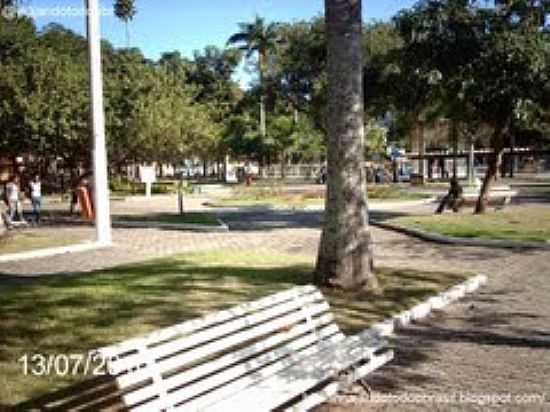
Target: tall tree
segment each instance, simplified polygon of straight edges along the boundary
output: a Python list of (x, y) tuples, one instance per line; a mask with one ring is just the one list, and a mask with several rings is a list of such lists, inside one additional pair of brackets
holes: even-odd
[(258, 61), (259, 81), (261, 89), (260, 106), (260, 133), (263, 138), (266, 134), (265, 86), (269, 67), (269, 61), (272, 51), (276, 48), (278, 36), (277, 29), (277, 24), (273, 23), (267, 24), (263, 18), (256, 16), (254, 22), (250, 23), (239, 23), (239, 27), (240, 31), (232, 35), (228, 40), (228, 44), (235, 45), (240, 45), (239, 48), (244, 51), (247, 58), (250, 58), (254, 53), (258, 53)]
[(480, 53), (468, 66), (466, 72), (467, 84), (464, 93), (475, 109), (475, 114), (492, 127), (490, 143), (493, 152), (489, 158), (488, 168), (482, 184), (475, 212), (482, 213), (486, 210), (490, 189), (500, 168), (504, 149), (513, 124), (518, 117), (522, 117), (532, 104), (545, 104), (544, 87), (549, 74), (548, 57), (550, 53), (548, 31), (548, 3), (529, 0), (511, 0), (493, 9), (480, 9), (477, 14), (485, 29), (482, 34)]
[(127, 48), (130, 46), (129, 22), (136, 16), (137, 11), (134, 0), (115, 0), (114, 5), (114, 12), (117, 17), (125, 23)]
[(363, 160), (364, 130), (362, 55), (362, 25), (361, 0), (325, 0), (325, 14), (328, 45), (328, 175), (325, 214), (325, 221), (322, 232), (314, 278), (316, 284), (333, 286), (351, 290), (363, 289), (378, 286), (373, 270), (373, 251), (371, 234), (369, 230), (365, 178), (362, 168)]

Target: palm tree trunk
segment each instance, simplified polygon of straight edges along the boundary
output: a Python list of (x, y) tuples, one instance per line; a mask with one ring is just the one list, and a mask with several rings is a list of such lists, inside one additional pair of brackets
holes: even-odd
[(266, 136), (266, 120), (265, 97), (264, 83), (265, 77), (265, 63), (267, 59), (265, 52), (259, 50), (259, 69), (260, 91), (261, 94), (260, 99), (260, 134), (263, 140)]
[(263, 94), (260, 98), (260, 134), (262, 138), (262, 139), (266, 137), (266, 115), (265, 102), (265, 98)]
[(364, 118), (362, 75), (362, 35), (361, 0), (325, 0), (326, 19), (328, 38), (328, 174), (325, 215), (325, 221), (322, 232), (314, 278), (315, 284), (338, 287), (348, 290), (355, 290), (378, 286), (373, 271), (373, 251), (371, 234), (369, 230), (365, 180), (363, 170)]
[(125, 22), (125, 27), (126, 43), (126, 47), (129, 48), (130, 48), (130, 38), (129, 23), (127, 19)]

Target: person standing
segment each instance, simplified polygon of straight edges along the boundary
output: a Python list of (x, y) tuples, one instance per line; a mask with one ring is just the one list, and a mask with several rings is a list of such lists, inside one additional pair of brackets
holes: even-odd
[(6, 186), (6, 198), (8, 205), (8, 215), (11, 222), (14, 222), (16, 215), (20, 220), (22, 217), (20, 212), (19, 195), (20, 197), (19, 181), (16, 176), (12, 176)]
[(41, 217), (41, 207), (42, 203), (41, 186), (40, 176), (36, 175), (29, 185), (30, 187), (30, 195), (35, 223), (40, 223)]
[(8, 230), (12, 229), (12, 227), (10, 219), (8, 214), (6, 210), (5, 202), (3, 201), (4, 200), (0, 201), (0, 238), (6, 229)]

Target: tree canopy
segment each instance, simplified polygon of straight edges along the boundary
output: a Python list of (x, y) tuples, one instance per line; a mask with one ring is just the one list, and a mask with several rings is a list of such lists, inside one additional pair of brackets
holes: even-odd
[[(327, 38), (325, 20), (319, 17), (290, 23), (270, 22), (258, 16), (254, 20), (237, 26), (226, 47), (207, 46), (187, 57), (176, 51), (168, 51), (155, 61), (148, 59), (138, 48), (115, 48), (105, 40), (103, 46), (106, 117), (109, 157), (113, 169), (135, 162), (179, 162), (188, 157), (218, 160), (229, 154), (268, 163), (288, 159), (321, 161), (325, 158), (327, 129)], [(493, 5), (483, 1), (449, 0), (421, 0), (413, 7), (399, 12), (390, 22), (373, 22), (363, 25), (362, 47), (365, 123), (376, 142), (367, 142), (371, 153), (381, 153), (386, 142), (421, 133), (424, 125), (443, 119), (450, 121), (459, 138), (475, 135), (478, 130), (493, 130), (487, 142), (498, 154), (513, 133), (544, 141), (549, 132), (550, 104), (548, 2), (524, 0), (498, 1)], [(0, 149), (5, 157), (27, 156), (36, 163), (36, 168), (46, 168), (51, 161), (62, 159), (69, 167), (89, 163), (87, 48), (83, 37), (59, 25), (50, 25), (39, 31), (29, 17), (5, 18), (0, 17)], [(260, 79), (245, 90), (234, 79), (243, 57), (258, 57), (256, 68)], [(114, 4), (116, 15), (126, 24), (135, 16), (139, 2), (116, 0)], [(18, 1), (2, 0), (0, 8), (17, 6)]]

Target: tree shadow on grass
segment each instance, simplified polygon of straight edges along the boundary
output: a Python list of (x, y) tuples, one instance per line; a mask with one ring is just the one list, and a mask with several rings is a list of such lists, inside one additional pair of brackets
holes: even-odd
[[(6, 411), (20, 412), (27, 411), (37, 411), (60, 412), (70, 411), (89, 412), (102, 411), (115, 412), (120, 412), (128, 410), (124, 407), (120, 392), (113, 377), (109, 376), (98, 376), (78, 383), (57, 391), (51, 392), (27, 401), (22, 402), (12, 407), (6, 407)], [(4, 410), (0, 405), (0, 411)]]

